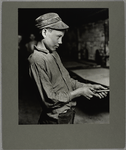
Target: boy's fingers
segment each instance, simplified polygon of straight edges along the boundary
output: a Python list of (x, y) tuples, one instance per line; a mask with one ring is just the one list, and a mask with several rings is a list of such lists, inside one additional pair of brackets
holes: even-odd
[(108, 89), (105, 87), (101, 86), (101, 89)]

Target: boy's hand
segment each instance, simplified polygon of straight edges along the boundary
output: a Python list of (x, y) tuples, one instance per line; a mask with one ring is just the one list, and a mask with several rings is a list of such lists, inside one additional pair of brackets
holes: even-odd
[(94, 89), (91, 87), (85, 86), (81, 88), (80, 87), (81, 93), (81, 95), (85, 97), (90, 100), (94, 95), (95, 95), (93, 91)]
[(95, 84), (97, 85), (92, 85), (92, 88), (95, 90), (93, 91), (95, 96), (101, 98), (99, 99), (104, 98), (107, 96), (108, 92), (109, 91), (104, 91), (108, 89), (100, 85)]

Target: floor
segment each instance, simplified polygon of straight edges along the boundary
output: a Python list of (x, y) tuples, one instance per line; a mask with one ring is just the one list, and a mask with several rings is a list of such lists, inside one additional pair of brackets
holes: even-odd
[[(91, 100), (90, 101), (84, 98), (85, 97), (80, 97), (79, 101), (78, 101), (76, 109), (76, 113), (75, 117), (74, 124), (82, 124), (86, 123), (95, 124), (108, 124), (110, 120), (109, 119), (110, 116), (109, 111), (109, 96), (108, 94), (107, 98), (100, 100), (96, 98), (94, 98)], [(34, 89), (31, 89), (29, 77), (23, 76), (24, 77), (20, 78), (19, 91), (19, 123), (20, 125), (27, 124), (37, 124), (38, 122), (39, 116), (41, 112), (41, 109), (39, 101), (35, 100), (34, 93), (36, 91), (31, 91)], [(70, 70), (73, 69), (79, 70), (82, 69), (90, 68), (92, 64), (90, 66), (90, 64), (74, 62), (72, 63), (68, 62), (67, 64), (67, 62), (64, 64), (66, 68)], [(74, 77), (79, 80), (81, 79), (79, 77), (74, 75)], [(83, 79), (80, 80), (83, 81)]]

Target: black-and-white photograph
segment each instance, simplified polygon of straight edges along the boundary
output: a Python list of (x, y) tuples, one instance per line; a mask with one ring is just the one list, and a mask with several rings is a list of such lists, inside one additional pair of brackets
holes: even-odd
[(109, 124), (110, 122), (110, 80), (109, 76), (110, 70), (110, 65), (109, 61), (110, 55), (109, 42), (110, 44), (109, 35), (109, 8), (41, 8), (18, 8), (18, 81), (18, 124), (21, 125), (63, 124)]

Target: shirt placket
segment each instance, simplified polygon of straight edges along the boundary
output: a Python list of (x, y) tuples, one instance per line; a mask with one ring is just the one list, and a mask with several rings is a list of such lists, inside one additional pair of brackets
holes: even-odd
[(65, 78), (63, 74), (63, 72), (61, 68), (60, 63), (59, 64), (57, 58), (53, 55), (52, 55), (58, 67), (62, 77), (65, 83), (68, 90), (69, 90), (69, 87)]

